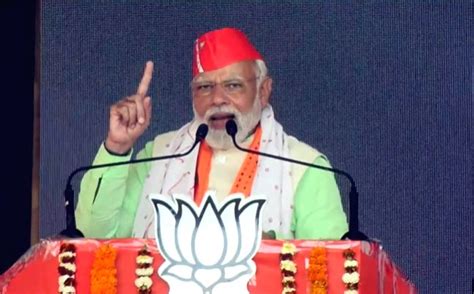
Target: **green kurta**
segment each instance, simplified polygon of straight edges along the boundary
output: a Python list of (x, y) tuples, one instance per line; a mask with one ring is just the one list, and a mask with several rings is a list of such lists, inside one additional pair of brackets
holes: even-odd
[[(83, 176), (76, 212), (77, 226), (87, 237), (98, 238), (115, 238), (131, 236), (136, 213), (145, 179), (151, 166), (150, 162), (137, 164), (90, 170)], [(309, 168), (294, 164), (292, 168), (292, 178), (294, 190), (294, 213), (292, 217), (292, 230), (296, 239), (339, 239), (348, 230), (346, 216), (342, 208), (339, 191), (333, 173), (322, 170)], [(290, 136), (289, 145), (290, 157), (323, 166), (330, 167), (329, 163), (325, 157), (309, 146)], [(107, 152), (102, 144), (92, 164), (99, 164), (131, 160), (131, 154), (127, 156), (114, 156)], [(154, 145), (167, 144), (170, 136), (166, 134), (157, 137), (138, 153), (137, 158), (147, 158), (153, 156)]]

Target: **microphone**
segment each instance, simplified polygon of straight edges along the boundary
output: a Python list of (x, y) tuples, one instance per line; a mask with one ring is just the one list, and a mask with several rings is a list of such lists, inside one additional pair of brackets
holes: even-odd
[(235, 138), (237, 131), (237, 126), (234, 120), (229, 120), (226, 124), (226, 132), (231, 136), (234, 146), (238, 149), (242, 151), (271, 158), (289, 162), (314, 168), (332, 172), (338, 174), (345, 176), (351, 183), (351, 187), (349, 195), (349, 231), (344, 234), (341, 238), (341, 240), (347, 239), (354, 240), (368, 240), (368, 237), (363, 233), (359, 231), (358, 208), (358, 193), (356, 187), (355, 182), (351, 176), (346, 172), (342, 170), (334, 168), (330, 168), (314, 164), (283, 157), (253, 150), (240, 147), (237, 143)]
[(170, 159), (185, 156), (191, 153), (200, 141), (201, 142), (207, 136), (208, 130), (208, 126), (204, 123), (199, 125), (195, 136), (195, 140), (191, 148), (187, 151), (183, 153), (154, 157), (133, 160), (104, 164), (94, 165), (79, 167), (70, 174), (68, 178), (66, 188), (64, 192), (66, 215), (66, 229), (60, 232), (60, 235), (71, 238), (77, 238), (84, 237), (83, 233), (77, 229), (76, 224), (74, 204), (74, 192), (71, 183), (73, 177), (78, 173), (82, 171), (87, 171), (93, 169), (123, 165), (140, 163), (149, 161)]

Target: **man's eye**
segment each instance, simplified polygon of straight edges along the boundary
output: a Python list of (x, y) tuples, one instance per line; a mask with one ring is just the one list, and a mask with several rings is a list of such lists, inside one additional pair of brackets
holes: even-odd
[(243, 85), (241, 83), (237, 82), (230, 82), (232, 83), (227, 83), (225, 86), (226, 88), (230, 90), (234, 90), (241, 89)]
[(211, 90), (213, 86), (210, 84), (199, 84), (201, 85), (197, 85), (196, 89), (199, 91), (206, 91)]

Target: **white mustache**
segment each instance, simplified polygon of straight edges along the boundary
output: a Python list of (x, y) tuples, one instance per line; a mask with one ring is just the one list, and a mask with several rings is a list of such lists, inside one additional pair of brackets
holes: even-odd
[[(241, 113), (238, 109), (231, 105), (225, 105), (215, 106), (207, 110), (203, 117), (199, 116), (194, 105), (193, 106), (195, 121), (210, 124), (212, 116), (217, 114), (226, 116), (233, 115), (238, 128), (238, 132), (236, 136), (237, 141), (241, 143), (245, 140), (253, 129), (254, 129), (261, 117), (262, 106), (258, 97), (257, 97), (251, 110), (246, 113)], [(224, 130), (209, 128), (209, 132), (206, 138), (206, 140), (212, 148), (225, 149), (231, 148), (233, 145), (232, 141)]]
[(233, 115), (236, 121), (236, 122), (240, 122), (241, 114), (238, 110), (231, 106), (221, 106), (219, 107), (214, 107), (210, 109), (205, 113), (204, 120), (205, 121), (209, 124), (210, 121), (212, 116), (216, 114)]

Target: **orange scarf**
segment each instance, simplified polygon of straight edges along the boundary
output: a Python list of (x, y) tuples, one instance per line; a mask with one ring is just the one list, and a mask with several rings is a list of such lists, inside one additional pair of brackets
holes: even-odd
[[(200, 145), (200, 147), (198, 156), (196, 172), (194, 200), (198, 206), (201, 204), (204, 195), (208, 188), (212, 157), (212, 149), (204, 140)], [(258, 161), (258, 155), (248, 153), (234, 181), (230, 194), (242, 192), (247, 198), (250, 194), (253, 183), (254, 175), (255, 177)], [(262, 130), (259, 124), (255, 130), (255, 135), (249, 149), (259, 151)]]

